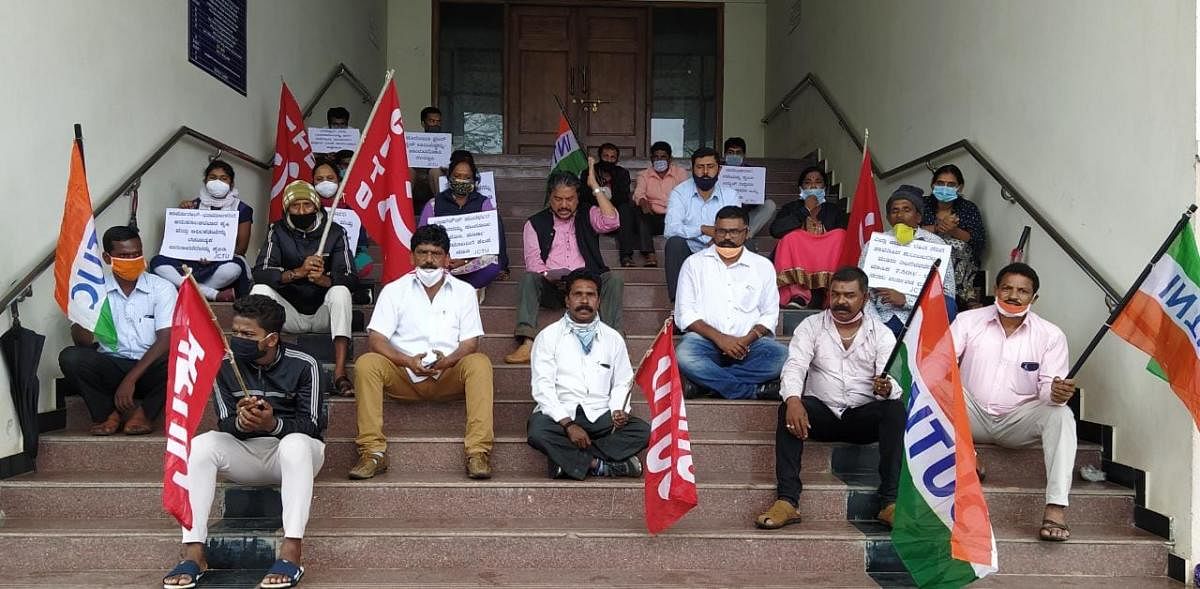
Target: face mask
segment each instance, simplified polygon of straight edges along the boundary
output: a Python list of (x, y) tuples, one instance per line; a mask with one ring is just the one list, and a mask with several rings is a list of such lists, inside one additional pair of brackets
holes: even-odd
[(956, 188), (945, 186), (935, 186), (933, 189), (933, 194), (938, 201), (943, 202), (951, 202), (958, 198), (958, 192)]
[(457, 196), (466, 196), (472, 193), (475, 188), (475, 183), (470, 180), (464, 180), (452, 179), (450, 182), (450, 187), (453, 193)]
[(289, 213), (289, 219), (293, 227), (301, 231), (305, 231), (311, 228), (314, 224), (318, 214), (315, 211), (307, 214), (293, 214)]
[(713, 189), (717, 182), (718, 178), (716, 177), (711, 177), (697, 176), (693, 175), (695, 185), (699, 191), (708, 191)]
[(431, 288), (444, 278), (445, 271), (441, 268), (434, 268), (430, 269), (422, 268), (416, 268), (415, 272), (418, 279), (426, 288)]
[(338, 189), (338, 184), (331, 181), (325, 180), (316, 184), (315, 189), (318, 194), (323, 198), (332, 198)]
[(261, 340), (255, 340), (237, 336), (230, 336), (229, 341), (230, 349), (235, 359), (246, 363), (255, 362), (261, 359), (267, 354), (267, 350), (258, 348)]
[(997, 299), (995, 303), (997, 307), (999, 314), (1004, 317), (1015, 318), (1023, 317), (1028, 314), (1031, 304), (1021, 305), (1012, 305)]
[(844, 325), (849, 325), (857, 322), (863, 318), (863, 311), (860, 310), (856, 315), (846, 321), (842, 321), (838, 320), (836, 316), (831, 313), (830, 316), (835, 324)]
[(434, 125), (425, 127), (425, 132), (430, 133), (438, 133), (442, 132), (442, 128), (440, 124), (438, 125)]
[(112, 271), (115, 276), (126, 281), (134, 282), (143, 274), (146, 269), (146, 263), (143, 255), (136, 258), (111, 258)]
[(716, 251), (721, 258), (725, 260), (730, 260), (739, 256), (745, 246), (730, 247), (715, 246)]
[(903, 223), (897, 223), (894, 227), (894, 232), (898, 242), (902, 245), (907, 245), (915, 239), (916, 233), (916, 229)]
[(339, 177), (344, 178), (345, 178), (349, 167), (337, 166), (338, 172)]
[(669, 162), (666, 160), (655, 160), (652, 164), (653, 169), (657, 172), (662, 173), (666, 172), (669, 166)]
[(725, 159), (726, 165), (733, 166), (741, 166), (744, 162), (744, 155), (740, 154), (726, 154)]
[(208, 194), (214, 198), (221, 199), (225, 198), (231, 189), (230, 185), (223, 181), (214, 179), (206, 182), (205, 187)]
[(810, 188), (810, 189), (801, 189), (801, 198), (813, 197), (816, 200), (817, 204), (823, 204), (826, 200), (825, 188)]

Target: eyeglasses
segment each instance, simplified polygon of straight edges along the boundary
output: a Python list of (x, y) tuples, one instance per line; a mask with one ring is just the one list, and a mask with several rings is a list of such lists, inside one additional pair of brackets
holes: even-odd
[(715, 228), (713, 233), (717, 236), (726, 236), (730, 237), (737, 236), (746, 232), (747, 232), (748, 228), (729, 229)]

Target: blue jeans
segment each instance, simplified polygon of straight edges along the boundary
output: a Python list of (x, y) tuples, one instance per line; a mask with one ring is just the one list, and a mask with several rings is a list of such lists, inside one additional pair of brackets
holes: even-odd
[(699, 385), (712, 390), (727, 399), (754, 399), (758, 385), (779, 378), (788, 353), (786, 346), (770, 337), (755, 340), (750, 346), (746, 359), (738, 361), (725, 356), (713, 342), (702, 336), (688, 332), (676, 346), (676, 355), (681, 375)]

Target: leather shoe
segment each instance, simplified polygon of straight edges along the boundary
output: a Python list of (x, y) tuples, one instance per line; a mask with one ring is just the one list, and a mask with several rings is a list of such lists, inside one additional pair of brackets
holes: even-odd
[(356, 465), (348, 472), (348, 478), (358, 480), (369, 479), (388, 470), (388, 465), (386, 452), (381, 453), (373, 452), (362, 452)]
[(531, 360), (532, 340), (526, 338), (515, 350), (504, 358), (505, 363), (510, 364), (529, 364)]
[(895, 503), (890, 503), (881, 509), (877, 516), (878, 521), (890, 528), (893, 527), (895, 508)]
[(490, 464), (489, 454), (486, 452), (478, 452), (468, 455), (466, 463), (466, 471), (469, 478), (474, 479), (490, 479), (492, 475), (492, 470)]

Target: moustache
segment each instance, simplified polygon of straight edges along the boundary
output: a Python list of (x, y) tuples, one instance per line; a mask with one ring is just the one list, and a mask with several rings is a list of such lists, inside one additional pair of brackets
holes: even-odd
[(438, 265), (432, 262), (424, 262), (420, 267), (420, 268), (425, 269), (438, 269), (439, 267)]
[(738, 244), (731, 240), (718, 241), (716, 245), (720, 247), (730, 247), (728, 248), (738, 247)]
[(585, 311), (590, 312), (594, 312), (594, 308), (589, 305), (579, 305), (581, 306), (576, 306), (573, 310), (577, 312)]
[(836, 305), (830, 308), (832, 311), (843, 312), (850, 312), (850, 307), (843, 305)]

